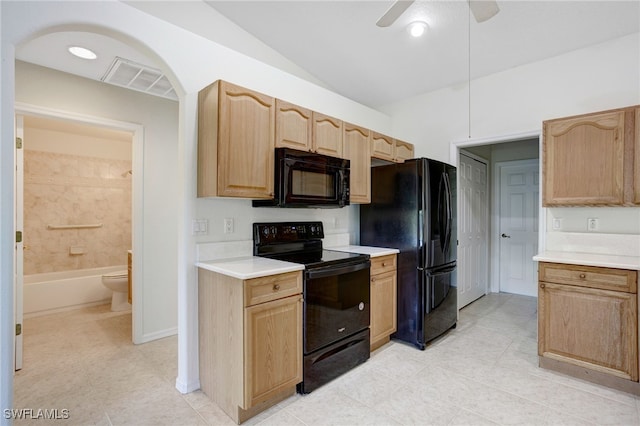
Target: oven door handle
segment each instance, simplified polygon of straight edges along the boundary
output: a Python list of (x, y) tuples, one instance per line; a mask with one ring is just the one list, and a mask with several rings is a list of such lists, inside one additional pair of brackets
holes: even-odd
[(305, 271), (305, 277), (308, 279), (324, 278), (325, 277), (345, 274), (354, 272), (369, 268), (370, 268), (371, 263), (368, 259), (366, 262), (360, 262), (352, 264), (345, 266), (329, 266)]

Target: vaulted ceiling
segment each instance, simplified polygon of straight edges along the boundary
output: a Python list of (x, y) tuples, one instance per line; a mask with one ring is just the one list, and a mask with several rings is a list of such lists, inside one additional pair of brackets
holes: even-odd
[[(165, 1), (154, 4), (155, 10), (162, 11), (162, 18), (185, 28), (203, 32), (195, 25), (206, 21), (209, 14), (219, 20), (221, 15), (231, 21), (230, 25), (255, 37), (262, 47), (293, 63), (315, 82), (346, 97), (375, 108), (437, 89), (466, 82), (470, 78), (476, 78), (640, 31), (640, 1), (540, 1), (498, 0), (499, 13), (486, 22), (478, 23), (470, 16), (466, 0), (438, 0), (416, 1), (388, 28), (379, 28), (375, 23), (394, 2), (385, 0), (375, 1), (205, 1), (187, 1)], [(37, 38), (17, 50), (17, 59), (99, 80), (103, 78), (114, 58), (119, 57), (143, 63), (151, 61), (131, 48), (113, 39), (84, 33), (57, 33)], [(90, 40), (107, 53), (101, 62), (87, 63), (62, 53), (75, 37)], [(424, 20), (429, 28), (422, 38), (411, 38), (405, 27), (414, 20)], [(249, 55), (256, 56), (233, 36), (214, 40)]]

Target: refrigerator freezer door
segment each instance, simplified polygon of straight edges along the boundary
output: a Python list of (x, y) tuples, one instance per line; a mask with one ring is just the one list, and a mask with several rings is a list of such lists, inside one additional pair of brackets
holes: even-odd
[(457, 287), (455, 286), (456, 268), (452, 268), (447, 268), (440, 271), (432, 273), (425, 271), (425, 279), (426, 287), (424, 293), (425, 298), (423, 343), (427, 343), (456, 325), (457, 317)]

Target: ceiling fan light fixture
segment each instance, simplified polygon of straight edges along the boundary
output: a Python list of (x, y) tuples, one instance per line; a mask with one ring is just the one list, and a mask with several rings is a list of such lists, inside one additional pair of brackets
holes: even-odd
[(412, 37), (420, 37), (426, 32), (427, 26), (426, 22), (422, 21), (415, 21), (411, 23), (410, 23), (407, 28)]
[(97, 58), (97, 54), (91, 50), (80, 46), (69, 46), (68, 51), (73, 55), (80, 58), (89, 60), (93, 60)]

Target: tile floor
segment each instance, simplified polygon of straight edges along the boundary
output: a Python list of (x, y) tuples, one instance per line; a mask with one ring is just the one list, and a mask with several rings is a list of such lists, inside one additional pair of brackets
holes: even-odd
[[(405, 344), (392, 342), (376, 351), (366, 363), (307, 396), (296, 395), (246, 422), (250, 425), (491, 425), (500, 424), (549, 425), (640, 425), (640, 398), (537, 368), (536, 348), (536, 298), (491, 293), (461, 310), (458, 327), (420, 351)], [(15, 377), (15, 408), (69, 409), (70, 419), (55, 424), (97, 425), (232, 425), (232, 421), (200, 391), (182, 395), (175, 389), (177, 338), (172, 337), (140, 345), (130, 344), (131, 314), (111, 313), (106, 305), (25, 320), (24, 368)], [(43, 420), (20, 421), (14, 423), (45, 425)]]

